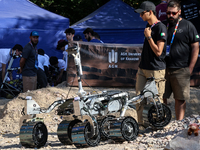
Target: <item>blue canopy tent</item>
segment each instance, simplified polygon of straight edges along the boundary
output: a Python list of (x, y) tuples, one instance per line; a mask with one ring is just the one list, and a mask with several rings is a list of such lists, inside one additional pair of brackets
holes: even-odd
[(81, 20), (72, 25), (71, 27), (75, 29), (75, 35), (78, 34), (82, 36), (83, 40), (85, 40), (84, 37), (83, 32), (87, 27), (91, 28), (100, 35), (101, 39), (104, 43), (112, 43), (133, 44), (142, 44), (144, 40), (144, 29), (146, 26), (147, 22), (144, 22), (140, 17), (138, 13), (135, 13), (133, 8), (120, 0), (110, 0), (110, 1), (92, 13)]
[(57, 41), (63, 38), (65, 38), (64, 30), (69, 27), (69, 19), (59, 15), (50, 12), (46, 10), (39, 7), (31, 2), (27, 0), (0, 0), (0, 48), (11, 48), (16, 44), (20, 44), (24, 47), (29, 41), (29, 37), (31, 32), (34, 30), (38, 32), (40, 36), (39, 38), (39, 42), (37, 47), (40, 48), (44, 49), (45, 53), (50, 56), (56, 56), (60, 59), (62, 57), (62, 53), (56, 50)]

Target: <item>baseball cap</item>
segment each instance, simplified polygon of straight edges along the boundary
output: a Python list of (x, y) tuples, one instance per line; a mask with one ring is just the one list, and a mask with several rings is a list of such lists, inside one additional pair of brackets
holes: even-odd
[(155, 11), (156, 7), (157, 6), (153, 5), (155, 4), (149, 1), (144, 1), (140, 6), (139, 8), (134, 11), (137, 13), (141, 13), (145, 11), (146, 10), (150, 11), (149, 10)]
[(30, 35), (31, 36), (39, 36), (38, 32), (34, 31), (32, 31)]

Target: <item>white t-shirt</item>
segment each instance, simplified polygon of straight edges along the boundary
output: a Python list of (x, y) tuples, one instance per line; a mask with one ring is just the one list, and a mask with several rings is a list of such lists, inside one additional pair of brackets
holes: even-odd
[(47, 67), (50, 65), (49, 58), (50, 57), (46, 54), (44, 54), (44, 56), (46, 59), (45, 63), (46, 61), (45, 65), (48, 64)]
[(65, 61), (62, 59), (58, 59), (58, 63), (59, 71), (65, 68)]
[(47, 58), (46, 60), (45, 56), (38, 54), (38, 67), (41, 68), (44, 72), (44, 66), (48, 66), (48, 64), (46, 62)]
[(5, 48), (4, 49), (0, 49), (0, 71), (2, 71), (2, 64), (7, 64), (8, 62), (11, 58), (10, 53), (11, 49)]
[(63, 59), (65, 62), (65, 67), (64, 71), (66, 71), (68, 63), (68, 52), (64, 51), (63, 54)]

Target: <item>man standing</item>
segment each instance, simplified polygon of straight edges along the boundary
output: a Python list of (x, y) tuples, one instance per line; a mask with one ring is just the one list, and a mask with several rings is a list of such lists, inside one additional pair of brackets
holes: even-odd
[[(157, 82), (157, 86), (159, 94), (159, 97), (162, 103), (163, 93), (164, 93), (165, 81), (163, 80), (165, 75), (165, 69), (166, 67), (164, 59), (165, 59), (166, 48), (167, 30), (164, 24), (159, 21), (155, 15), (155, 6), (152, 2), (148, 1), (144, 1), (140, 6), (139, 9), (136, 9), (135, 12), (140, 13), (140, 16), (143, 20), (148, 22), (147, 26), (144, 31), (145, 38), (143, 46), (143, 50), (141, 55), (141, 59), (138, 70), (137, 74), (136, 85), (136, 94), (139, 95), (145, 85), (147, 80), (146, 79), (150, 77), (154, 77), (155, 78)], [(146, 127), (143, 121), (143, 117), (142, 116), (144, 105), (146, 105), (146, 101), (144, 99), (141, 103), (136, 105), (138, 120), (139, 125), (145, 126)]]
[(73, 45), (73, 39), (75, 32), (76, 31), (72, 28), (69, 28), (65, 30), (66, 38), (68, 41), (69, 48), (70, 47), (74, 46)]
[(193, 70), (195, 64), (197, 60), (199, 51), (199, 36), (193, 24), (190, 22), (180, 17), (181, 13), (181, 8), (180, 4), (176, 1), (169, 1), (167, 9), (167, 22), (165, 22), (168, 29), (167, 46), (167, 50), (166, 63), (167, 67), (166, 72), (166, 82), (164, 98), (164, 103), (167, 104), (167, 97), (168, 99), (173, 91), (175, 102), (175, 112), (177, 120), (182, 120), (184, 117), (186, 106), (186, 100), (190, 100), (190, 76)]
[(25, 92), (29, 90), (35, 90), (37, 87), (37, 74), (38, 64), (37, 49), (36, 45), (38, 44), (39, 35), (38, 32), (34, 31), (33, 30), (30, 34), (30, 41), (24, 48), (22, 53), (22, 57), (20, 61), (20, 73), (22, 73), (23, 85), (23, 92)]
[(86, 28), (83, 33), (85, 37), (85, 39), (89, 42), (102, 43), (100, 40), (96, 39), (94, 34), (95, 34), (93, 30), (94, 29), (88, 28)]

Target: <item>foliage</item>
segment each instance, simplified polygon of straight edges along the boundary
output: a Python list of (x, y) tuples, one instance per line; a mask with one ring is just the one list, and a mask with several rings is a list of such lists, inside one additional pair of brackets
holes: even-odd
[(52, 12), (68, 18), (70, 19), (70, 25), (71, 25), (83, 18), (97, 9), (101, 6), (108, 2), (110, 0), (31, 0), (32, 2), (41, 7)]
[[(70, 19), (70, 25), (71, 25), (85, 17), (109, 1), (110, 0), (31, 0), (32, 2), (41, 7), (52, 12), (68, 18)], [(121, 0), (134, 8), (138, 8), (143, 1), (139, 0)], [(150, 0), (156, 5), (160, 3), (160, 0)]]

